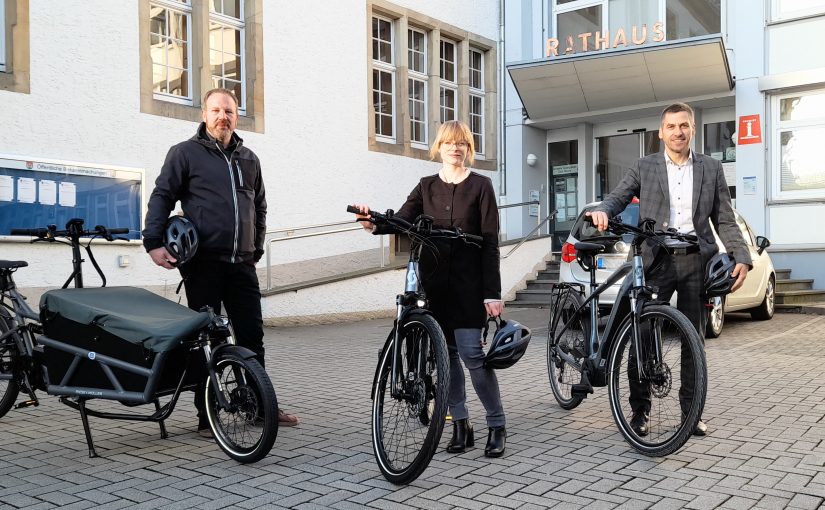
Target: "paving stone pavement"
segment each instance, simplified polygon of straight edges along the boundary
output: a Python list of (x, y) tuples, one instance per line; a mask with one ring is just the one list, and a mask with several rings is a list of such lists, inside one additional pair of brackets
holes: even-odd
[[(825, 500), (825, 316), (780, 314), (767, 322), (750, 321), (746, 316), (729, 315), (722, 337), (708, 342), (709, 394), (704, 415), (711, 435), (690, 440), (682, 450), (665, 458), (650, 458), (633, 452), (616, 430), (603, 387), (572, 412), (559, 409), (549, 389), (544, 362), (546, 310), (510, 310), (507, 314), (533, 328), (535, 337), (526, 356), (514, 367), (499, 373), (508, 424), (507, 454), (500, 460), (483, 457), (484, 436), (465, 454), (451, 456), (442, 451), (450, 432), (446, 427), (440, 450), (422, 476), (409, 486), (395, 486), (385, 481), (378, 471), (370, 447), (370, 387), (378, 351), (389, 330), (390, 320), (266, 330), (267, 366), (282, 406), (301, 416), (301, 426), (281, 429), (271, 455), (254, 465), (241, 465), (227, 458), (215, 443), (197, 436), (190, 394), (185, 396), (167, 423), (170, 438), (160, 440), (157, 425), (90, 419), (100, 458), (88, 458), (79, 415), (45, 394), (40, 407), (12, 411), (0, 421), (0, 509), (277, 508), (319, 509), (506, 508), (670, 509), (819, 508)], [(484, 430), (483, 410), (472, 392), (468, 403), (478, 431)]]

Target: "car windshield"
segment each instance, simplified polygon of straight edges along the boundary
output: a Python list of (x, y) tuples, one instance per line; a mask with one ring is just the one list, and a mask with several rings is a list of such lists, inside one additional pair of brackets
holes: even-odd
[[(583, 218), (585, 218), (583, 212), (579, 217), (576, 224), (573, 229), (573, 235), (579, 240), (597, 238), (606, 235), (612, 235), (609, 231), (605, 232), (600, 232)], [(639, 220), (639, 203), (630, 203), (619, 215), (622, 222), (629, 225), (638, 226)], [(591, 211), (597, 207), (594, 205), (585, 209), (584, 212)], [(627, 236), (632, 237), (632, 235), (624, 234)]]

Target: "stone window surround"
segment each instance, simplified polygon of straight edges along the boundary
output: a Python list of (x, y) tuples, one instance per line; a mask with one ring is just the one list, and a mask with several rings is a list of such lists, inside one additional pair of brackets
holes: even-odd
[(29, 0), (0, 0), (0, 8), (4, 9), (5, 19), (5, 29), (0, 34), (5, 37), (5, 58), (6, 68), (4, 72), (0, 72), (0, 90), (30, 94), (30, 69)]
[[(438, 115), (432, 113), (440, 111), (439, 93), (432, 93), (440, 90), (439, 66), (440, 42), (442, 35), (457, 44), (459, 60), (458, 65), (458, 101), (459, 119), (469, 124), (469, 52), (471, 48), (484, 53), (485, 124), (484, 129), (486, 145), (484, 159), (477, 159), (473, 167), (482, 170), (497, 171), (496, 137), (497, 130), (495, 110), (491, 110), (497, 103), (497, 59), (496, 42), (409, 9), (404, 8), (383, 0), (368, 0), (366, 23), (367, 45), (367, 87), (368, 149), (372, 151), (405, 156), (430, 161), (429, 151), (411, 142), (409, 117), (408, 84), (407, 28), (412, 27), (426, 31), (428, 50), (428, 112), (427, 127), (429, 142), (433, 140), (440, 124)], [(373, 14), (393, 19), (394, 40), (401, 42), (396, 49), (396, 94), (398, 98), (396, 117), (396, 144), (377, 141), (375, 136), (374, 115), (372, 100), (372, 50), (371, 35)]]
[[(140, 111), (143, 113), (197, 122), (201, 122), (201, 105), (203, 94), (211, 88), (212, 78), (209, 62), (209, 41), (208, 37), (209, 17), (209, 8), (195, 8), (192, 14), (191, 50), (192, 56), (192, 68), (191, 81), (193, 101), (192, 106), (165, 101), (154, 97), (152, 80), (152, 63), (148, 38), (150, 20), (149, 13), (150, 0), (139, 0), (138, 14), (139, 22), (140, 94)], [(245, 35), (244, 37), (245, 51), (246, 114), (238, 116), (237, 130), (261, 133), (265, 132), (264, 113), (263, 46), (263, 0), (244, 0)]]

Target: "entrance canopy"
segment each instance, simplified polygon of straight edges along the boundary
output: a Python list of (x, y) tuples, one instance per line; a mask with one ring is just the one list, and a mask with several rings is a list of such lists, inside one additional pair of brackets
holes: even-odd
[(567, 124), (563, 119), (573, 120), (618, 110), (640, 109), (666, 102), (690, 100), (694, 98), (710, 99), (730, 96), (733, 84), (724, 46), (721, 36), (713, 35), (621, 49), (570, 55), (513, 64), (507, 68), (530, 119), (544, 124)]

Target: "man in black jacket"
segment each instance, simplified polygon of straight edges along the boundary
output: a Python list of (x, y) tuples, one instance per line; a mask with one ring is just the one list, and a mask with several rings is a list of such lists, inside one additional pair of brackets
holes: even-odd
[[(262, 257), (266, 223), (266, 203), (260, 161), (235, 132), (237, 121), (237, 100), (231, 91), (219, 88), (208, 91), (203, 99), (202, 122), (193, 137), (172, 147), (169, 151), (149, 201), (143, 234), (145, 248), (156, 265), (171, 269), (176, 261), (164, 247), (163, 234), (168, 217), (176, 202), (180, 200), (184, 214), (198, 229), (199, 245), (195, 257), (180, 267), (189, 307), (197, 311), (208, 304), (218, 313), (223, 305), (232, 324), (238, 345), (251, 349), (260, 363), (264, 365), (263, 329), (259, 284), (254, 264)], [(195, 401), (199, 418), (198, 432), (208, 436), (209, 432), (201, 391), (197, 391)], [(282, 426), (296, 425), (299, 418), (279, 411), (279, 422)]]

